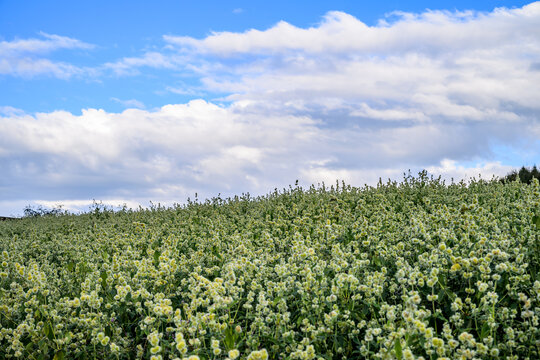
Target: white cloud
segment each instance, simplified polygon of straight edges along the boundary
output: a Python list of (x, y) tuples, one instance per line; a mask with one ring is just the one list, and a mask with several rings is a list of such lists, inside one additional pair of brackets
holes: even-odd
[(455, 161), (447, 159), (443, 159), (440, 164), (441, 165), (428, 167), (426, 170), (433, 174), (441, 175), (443, 179), (449, 180), (452, 179), (459, 181), (461, 179), (467, 180), (471, 178), (490, 180), (494, 176), (502, 178), (512, 170), (512, 166), (502, 165), (499, 161), (479, 163), (469, 167), (460, 165)]
[[(539, 110), (540, 87), (534, 85), (540, 81), (540, 72), (535, 71), (540, 54), (540, 1), (516, 9), (498, 8), (491, 12), (475, 12), (427, 11), (417, 14), (398, 12), (375, 26), (368, 26), (352, 15), (341, 12), (329, 12), (317, 26), (302, 28), (281, 21), (267, 30), (252, 29), (244, 32), (216, 32), (202, 39), (183, 36), (164, 35), (167, 51), (145, 53), (142, 57), (126, 58), (106, 65), (119, 74), (137, 74), (143, 67), (161, 68), (199, 77), (206, 91), (229, 94), (228, 101), (248, 100), (252, 103), (261, 102), (260, 106), (288, 109), (294, 112), (317, 109), (330, 103), (342, 102), (333, 107), (342, 112), (347, 110), (351, 116), (383, 119), (403, 119), (413, 117), (417, 122), (428, 119), (518, 121), (520, 111)], [(167, 87), (183, 94), (194, 94), (191, 89)]]
[(197, 191), (201, 198), (221, 193), (232, 195), (248, 191), (255, 194), (263, 194), (275, 188), (292, 184), (297, 178), (303, 184), (324, 182), (330, 184), (339, 179), (354, 185), (375, 184), (380, 177), (399, 179), (405, 169), (419, 170), (426, 167), (432, 172), (455, 176), (493, 173), (498, 174), (510, 168), (498, 163), (488, 163), (471, 168), (465, 167), (457, 161), (488, 154), (490, 149), (488, 140), (496, 131), (488, 127), (470, 134), (461, 134), (462, 125), (451, 123), (442, 128), (429, 123), (384, 128), (330, 127), (325, 123), (303, 115), (271, 114), (240, 102), (224, 107), (201, 100), (195, 100), (186, 104), (168, 105), (153, 111), (129, 109), (117, 114), (95, 109), (83, 110), (81, 115), (60, 111), (32, 115), (16, 112), (0, 118), (3, 135), (0, 139), (0, 163), (4, 173), (2, 187), (8, 196), (2, 201), (15, 201), (24, 196), (31, 202), (46, 205), (61, 202), (57, 199), (96, 199), (111, 202), (132, 202), (145, 205), (150, 200), (167, 204), (183, 201)]
[(255, 182), (248, 175), (266, 178), (270, 184), (301, 161), (301, 155), (310, 151), (315, 137), (319, 131), (310, 118), (290, 116), (277, 117), (243, 112), (236, 108), (224, 108), (199, 99), (186, 104), (165, 106), (155, 111), (132, 109), (117, 114), (95, 109), (83, 110), (80, 116), (61, 111), (31, 115), (17, 114), (0, 118), (3, 135), (0, 139), (0, 161), (5, 172), (5, 187), (12, 196), (21, 196), (30, 183), (35, 191), (48, 187), (51, 200), (66, 198), (65, 192), (73, 191), (80, 198), (79, 189), (93, 189), (96, 198), (103, 199), (123, 197), (127, 199), (142, 198), (158, 201), (174, 199), (180, 202), (197, 191), (211, 195), (218, 188), (240, 191)]
[(299, 28), (283, 21), (266, 30), (253, 29), (242, 33), (216, 32), (203, 39), (180, 36), (165, 36), (164, 40), (185, 54), (197, 57), (202, 61), (213, 64), (197, 69), (207, 90), (231, 94), (226, 98), (235, 101), (244, 100), (260, 106), (298, 113), (303, 111), (314, 112), (337, 110), (343, 115), (377, 120), (444, 121), (459, 121), (520, 122), (526, 113), (540, 111), (540, 72), (534, 70), (540, 54), (540, 1), (515, 9), (498, 8), (491, 12), (473, 12), (428, 11), (419, 14), (399, 13), (375, 26), (368, 26), (353, 16), (342, 12), (329, 12), (320, 24), (309, 28)]
[(182, 85), (171, 86), (167, 86), (165, 90), (172, 93), (182, 95), (189, 95), (193, 96), (202, 97), (204, 94), (204, 89), (200, 87), (190, 86), (184, 85), (186, 84), (180, 84)]
[(321, 23), (314, 27), (303, 29), (282, 21), (271, 28), (263, 31), (252, 29), (242, 33), (224, 32), (216, 32), (201, 40), (183, 36), (164, 36), (167, 42), (180, 46), (189, 46), (200, 52), (206, 52), (227, 55), (242, 53), (281, 53), (293, 50), (309, 53), (341, 53), (347, 55), (357, 55), (392, 54), (405, 52), (422, 53), (432, 53), (453, 51), (466, 52), (472, 50), (476, 51), (504, 46), (513, 46), (516, 40), (528, 39), (533, 42), (540, 37), (540, 30), (537, 24), (540, 16), (540, 3), (536, 2), (518, 9), (499, 8), (490, 13), (474, 12), (427, 11), (419, 14), (394, 12), (395, 18), (392, 22), (383, 21), (377, 26), (370, 27), (351, 15), (343, 12), (333, 11), (326, 14)]
[(24, 114), (24, 110), (9, 106), (0, 106), (0, 115), (7, 116), (13, 116), (22, 115)]
[(49, 34), (42, 32), (39, 34), (45, 39), (18, 39), (11, 41), (0, 41), (0, 56), (4, 56), (26, 54), (41, 54), (50, 52), (61, 49), (90, 49), (94, 48), (94, 45), (83, 42), (79, 40), (63, 36)]
[(171, 70), (178, 69), (180, 65), (186, 62), (185, 57), (177, 55), (165, 54), (157, 52), (147, 52), (141, 57), (126, 57), (114, 62), (110, 62), (103, 65), (103, 68), (112, 70), (117, 75), (134, 75), (139, 74), (139, 68), (146, 67), (152, 68), (167, 69)]
[(48, 34), (41, 32), (42, 39), (18, 39), (11, 41), (0, 41), (0, 75), (6, 75), (24, 77), (31, 77), (39, 75), (47, 75), (65, 79), (75, 75), (82, 74), (91, 70), (81, 68), (65, 62), (61, 62), (53, 61), (43, 57), (45, 55), (51, 52), (62, 49), (83, 49), (85, 50), (94, 48), (94, 45), (89, 44), (76, 39), (63, 36)]
[(64, 62), (54, 62), (47, 59), (38, 59), (26, 57), (27, 58), (18, 58), (12, 57), (10, 58), (6, 58), (0, 59), (0, 74), (6, 75), (23, 77), (27, 78), (39, 75), (48, 75), (63, 79), (69, 78), (74, 75), (78, 75), (84, 72), (81, 68), (75, 66)]
[(131, 108), (144, 109), (145, 107), (144, 103), (135, 99), (123, 100), (113, 97), (110, 99), (120, 104), (127, 108)]

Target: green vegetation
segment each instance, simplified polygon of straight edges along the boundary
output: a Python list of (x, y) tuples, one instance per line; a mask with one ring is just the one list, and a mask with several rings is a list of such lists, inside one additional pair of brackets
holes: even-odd
[(21, 220), (0, 222), (0, 358), (43, 359), (270, 359), (360, 359), (364, 358), (427, 359), (540, 359), (540, 187), (537, 180), (528, 185), (519, 182), (477, 181), (447, 185), (422, 173), (417, 177), (361, 189), (343, 185), (305, 189), (294, 187), (256, 199), (246, 195), (225, 200), (218, 198), (181, 207), (115, 212), (99, 207), (89, 214), (28, 217)]
[(529, 184), (535, 179), (540, 180), (540, 172), (535, 165), (530, 169), (524, 166), (518, 171), (515, 170), (506, 175), (506, 176), (499, 181), (506, 183), (516, 181), (518, 178), (520, 182), (524, 183)]

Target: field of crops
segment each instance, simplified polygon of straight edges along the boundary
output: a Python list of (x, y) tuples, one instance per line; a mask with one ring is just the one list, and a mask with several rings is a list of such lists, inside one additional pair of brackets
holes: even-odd
[(0, 358), (43, 359), (352, 359), (374, 358), (389, 359), (540, 359), (540, 187), (537, 180), (532, 185), (480, 181), (447, 185), (422, 173), (417, 177), (406, 177), (402, 183), (381, 184), (375, 188), (356, 188), (344, 186), (302, 188), (294, 187), (259, 198), (242, 197), (225, 200), (220, 199), (173, 208), (115, 212), (99, 208), (89, 214), (29, 218), (0, 222)]

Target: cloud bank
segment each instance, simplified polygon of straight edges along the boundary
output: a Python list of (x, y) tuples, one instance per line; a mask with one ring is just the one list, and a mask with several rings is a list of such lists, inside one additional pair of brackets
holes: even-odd
[(202, 80), (208, 89), (229, 94), (228, 100), (245, 100), (281, 107), (285, 103), (289, 110), (306, 111), (324, 109), (346, 111), (348, 115), (364, 118), (393, 121), (490, 121), (519, 122), (523, 114), (539, 110), (540, 87), (534, 85), (540, 78), (540, 73), (536, 68), (540, 54), (540, 1), (518, 9), (496, 9), (490, 13), (431, 11), (420, 14), (396, 13), (392, 21), (381, 21), (378, 26), (369, 27), (351, 15), (339, 12), (329, 12), (318, 26), (305, 29), (281, 22), (266, 31), (252, 30), (241, 33), (220, 32), (203, 39), (177, 36), (164, 36), (165, 40), (182, 52), (197, 54), (204, 61), (215, 65), (200, 69)]

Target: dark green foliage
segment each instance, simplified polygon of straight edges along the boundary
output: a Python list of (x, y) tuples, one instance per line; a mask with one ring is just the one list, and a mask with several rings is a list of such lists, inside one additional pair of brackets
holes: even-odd
[(514, 170), (506, 175), (505, 177), (500, 180), (502, 183), (506, 183), (515, 181), (519, 178), (519, 181), (523, 183), (530, 184), (534, 178), (540, 180), (540, 172), (535, 165), (530, 169), (524, 166), (518, 171)]

